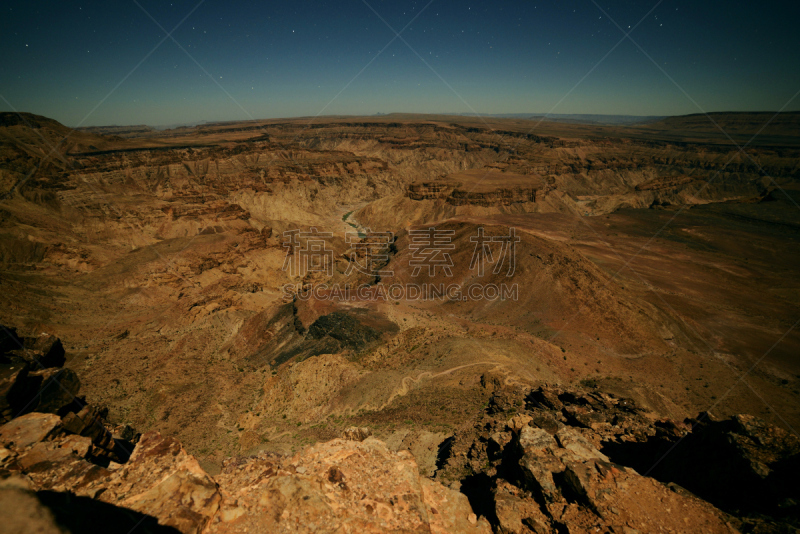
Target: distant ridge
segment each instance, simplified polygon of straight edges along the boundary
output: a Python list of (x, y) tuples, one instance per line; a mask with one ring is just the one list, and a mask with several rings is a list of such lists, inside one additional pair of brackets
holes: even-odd
[(517, 114), (489, 114), (480, 116), (500, 118), (511, 118), (533, 120), (541, 120), (555, 122), (566, 122), (580, 124), (590, 124), (620, 126), (641, 124), (658, 121), (669, 117), (666, 116), (647, 116), (625, 115), (587, 114), (556, 114), (534, 113), (519, 113)]
[(800, 111), (791, 112), (717, 112), (706, 114), (697, 114), (669, 117), (642, 126), (658, 130), (669, 130), (696, 133), (718, 134), (721, 128), (730, 135), (754, 135), (760, 131), (760, 136), (783, 136), (797, 138), (800, 134)]
[(113, 125), (111, 126), (103, 126), (81, 127), (76, 129), (79, 131), (102, 135), (113, 135), (121, 137), (140, 136), (143, 134), (149, 134), (157, 130), (151, 126), (141, 125), (119, 126)]
[(0, 112), (0, 127), (9, 127), (21, 125), (36, 129), (41, 128), (45, 126), (58, 129), (68, 129), (67, 127), (55, 120), (47, 117), (26, 112)]

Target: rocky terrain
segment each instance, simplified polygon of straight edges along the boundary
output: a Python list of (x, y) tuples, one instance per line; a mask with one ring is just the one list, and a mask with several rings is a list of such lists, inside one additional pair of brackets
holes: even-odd
[[(275, 531), (341, 525), (347, 530), (651, 532), (658, 524), (675, 531), (791, 532), (798, 512), (790, 478), (797, 468), (796, 431), (800, 422), (799, 313), (800, 157), (796, 114), (764, 115), (714, 115), (731, 132), (730, 139), (686, 116), (626, 127), (443, 116), (393, 116), (219, 123), (165, 131), (142, 127), (71, 130), (44, 116), (0, 113), (0, 323), (5, 324), (2, 350), (4, 475), (20, 506), (76, 532), (84, 527), (58, 515), (74, 498), (92, 514), (126, 517), (149, 529)], [(449, 293), (429, 301), (390, 291), (409, 286), (508, 287), (514, 298), (498, 299)], [(448, 237), (442, 268), (419, 270), (419, 236), (432, 231)], [(317, 245), (322, 264), (304, 263), (299, 252)], [(479, 274), (474, 254), (488, 251), (488, 266)], [(514, 269), (500, 244), (513, 241)], [(345, 286), (364, 287), (365, 293), (342, 293)]]
[[(796, 481), (800, 473), (800, 439), (746, 414), (719, 422), (706, 413), (684, 423), (661, 419), (632, 401), (601, 392), (545, 385), (532, 389), (507, 384), (504, 376), (482, 374), (480, 387), (490, 395), (487, 406), (438, 446), (434, 481), (422, 474), (410, 451), (393, 452), (367, 428), (348, 427), (341, 438), (314, 445), (293, 456), (267, 453), (225, 459), (221, 472), (211, 477), (177, 440), (152, 431), (141, 435), (129, 426), (117, 427), (106, 421), (107, 411), (87, 404), (79, 395), (79, 380), (52, 358), (60, 343), (51, 337), (21, 339), (6, 327), (3, 358), (19, 369), (0, 382), (0, 400), (18, 414), (0, 427), (0, 500), (7, 532), (88, 532), (101, 517), (111, 532), (344, 532), (599, 532), (787, 532), (797, 527), (799, 494)], [(59, 371), (44, 382), (30, 382), (45, 364)], [(46, 347), (9, 349), (11, 345)]]

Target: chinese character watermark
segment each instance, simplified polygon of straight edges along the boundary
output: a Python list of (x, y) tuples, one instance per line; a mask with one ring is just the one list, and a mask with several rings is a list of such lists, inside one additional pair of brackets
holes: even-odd
[[(479, 277), (484, 276), (484, 266), (487, 262), (494, 265), (493, 274), (500, 274), (504, 264), (508, 262), (508, 267), (506, 273), (507, 278), (513, 276), (515, 272), (516, 262), (516, 244), (522, 240), (516, 234), (516, 229), (512, 227), (508, 236), (503, 235), (487, 237), (483, 227), (479, 227), (477, 235), (469, 238), (475, 245), (469, 269), (472, 270), (477, 268)], [(495, 263), (490, 245), (492, 243), (500, 243), (501, 245), (497, 260)]]
[[(350, 259), (343, 276), (348, 277), (357, 273), (376, 277), (375, 283), (354, 287), (337, 284), (301, 284), (296, 287), (290, 285), (284, 286), (285, 298), (328, 300), (440, 300), (456, 301), (479, 300), (518, 300), (518, 285), (476, 283), (474, 277), (469, 285), (434, 283), (414, 283), (383, 285), (380, 280), (394, 276), (394, 270), (388, 268), (395, 251), (395, 235), (391, 232), (373, 232), (368, 229), (364, 232), (347, 232), (344, 238), (349, 250), (343, 256)], [(313, 226), (308, 231), (294, 230), (284, 232), (283, 247), (287, 249), (283, 270), (294, 276), (310, 273), (324, 273), (331, 279), (334, 275), (335, 252), (328, 247), (328, 240), (333, 237), (333, 232), (321, 232)], [(453, 276), (454, 263), (450, 253), (457, 249), (453, 242), (455, 231), (430, 227), (409, 231), (408, 245), (409, 255), (408, 263), (412, 278), (419, 276), (424, 268), (432, 279), (438, 272), (449, 278)], [(485, 277), (487, 264), (495, 275), (514, 276), (516, 269), (516, 248), (521, 239), (514, 228), (509, 228), (509, 235), (488, 235), (483, 227), (479, 227), (476, 234), (468, 239), (474, 245), (469, 267), (480, 278)]]
[(316, 227), (311, 227), (309, 231), (293, 230), (283, 232), (284, 240), (283, 247), (287, 249), (287, 252), (283, 267), (284, 271), (288, 270), (291, 276), (298, 276), (303, 273), (314, 272), (323, 272), (328, 276), (333, 276), (334, 264), (334, 250), (328, 249), (326, 240), (333, 237), (333, 232), (319, 232)]
[(423, 230), (409, 230), (411, 257), (409, 264), (413, 268), (412, 277), (418, 276), (423, 267), (427, 268), (429, 277), (435, 276), (437, 267), (443, 270), (446, 276), (452, 277), (453, 262), (450, 256), (446, 251), (455, 250), (455, 246), (451, 241), (455, 232), (451, 230), (440, 230), (433, 227)]
[(350, 262), (344, 275), (348, 276), (354, 271), (364, 274), (382, 277), (392, 277), (395, 271), (383, 269), (390, 260), (390, 248), (395, 240), (393, 232), (373, 232), (367, 229), (365, 233), (347, 232), (346, 237), (346, 243), (351, 246)]

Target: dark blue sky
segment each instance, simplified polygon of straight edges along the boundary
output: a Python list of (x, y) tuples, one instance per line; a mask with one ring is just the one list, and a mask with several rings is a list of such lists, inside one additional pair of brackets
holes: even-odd
[[(535, 112), (651, 115), (696, 113), (700, 109), (631, 42), (626, 40), (597, 65), (624, 35), (591, 0), (535, 2), (435, 0), (423, 11), (428, 1), (368, 0), (369, 5), (399, 32), (419, 11), (423, 12), (401, 35), (416, 52), (398, 38), (386, 48), (394, 34), (362, 0), (331, 2), (248, 2), (205, 0), (172, 35), (185, 51), (169, 38), (141, 62), (166, 35), (134, 1), (45, 2), (5, 0), (0, 8), (0, 110), (15, 109), (50, 116), (68, 125), (143, 124), (160, 125), (196, 121), (340, 114), (367, 114), (397, 112), (446, 113), (512, 113)], [(665, 0), (630, 35), (704, 111), (779, 110), (800, 88), (800, 2), (705, 1)], [(168, 32), (196, 7), (198, 2), (137, 0)], [(657, 2), (597, 0), (604, 11), (624, 29), (635, 26)], [(800, 110), (800, 97), (785, 109)]]

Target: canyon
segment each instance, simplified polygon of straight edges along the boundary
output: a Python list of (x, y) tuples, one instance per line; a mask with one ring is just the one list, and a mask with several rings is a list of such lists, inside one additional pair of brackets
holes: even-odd
[[(161, 526), (183, 532), (322, 531), (327, 524), (368, 531), (649, 532), (667, 523), (674, 532), (788, 532), (799, 527), (796, 490), (800, 412), (800, 278), (800, 114), (711, 114), (723, 132), (695, 115), (622, 126), (441, 115), (396, 115), (248, 121), (159, 130), (144, 127), (68, 128), (51, 119), (30, 114), (0, 113), (0, 311), (3, 387), (37, 391), (49, 379), (71, 394), (30, 406), (5, 392), (0, 491), (56, 517), (63, 495), (128, 510), (156, 532)], [(736, 500), (724, 487), (777, 488), (769, 499)], [(739, 476), (723, 474), (708, 443), (733, 443), (727, 457)], [(393, 295), (393, 287), (445, 287), (434, 300)], [(706, 483), (679, 465), (708, 466), (717, 484)], [(108, 431), (88, 435), (71, 419), (95, 420)], [(180, 518), (167, 512), (185, 496), (193, 503)], [(506, 298), (488, 298), (493, 287), (517, 288)], [(41, 432), (21, 445), (19, 435), (29, 424)]]

